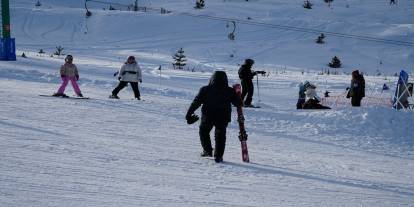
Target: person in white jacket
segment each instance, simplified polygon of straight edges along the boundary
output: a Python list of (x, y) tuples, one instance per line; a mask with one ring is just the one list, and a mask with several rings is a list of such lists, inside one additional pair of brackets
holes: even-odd
[(142, 74), (141, 69), (136, 61), (134, 56), (129, 56), (126, 62), (123, 64), (118, 73), (118, 80), (120, 81), (117, 87), (112, 91), (112, 96), (111, 94), (110, 98), (119, 99), (118, 95), (119, 91), (126, 87), (129, 82), (132, 88), (136, 99), (140, 101), (140, 92), (138, 86), (138, 82), (142, 83)]

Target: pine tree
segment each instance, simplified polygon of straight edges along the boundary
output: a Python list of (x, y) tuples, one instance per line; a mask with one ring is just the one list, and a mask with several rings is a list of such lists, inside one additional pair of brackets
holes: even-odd
[(304, 8), (308, 9), (312, 9), (313, 4), (308, 0), (305, 0), (303, 6)]
[(324, 40), (325, 36), (322, 32), (319, 37), (318, 35), (317, 41), (316, 39), (316, 43), (320, 44), (324, 44), (325, 43)]
[(201, 9), (204, 8), (205, 4), (204, 0), (196, 0), (196, 4), (195, 8), (197, 9)]
[(332, 59), (331, 63), (329, 63), (329, 67), (334, 68), (339, 68), (341, 67), (341, 63), (340, 59), (336, 56), (335, 55)]
[(181, 49), (175, 53), (173, 57), (173, 58), (175, 62), (173, 64), (174, 69), (177, 69), (182, 70), (183, 68), (186, 64), (186, 55), (185, 57), (183, 48), (179, 48)]
[(64, 54), (63, 53), (64, 48), (60, 46), (58, 46), (57, 48), (56, 46), (56, 50), (54, 54), (55, 55), (59, 56)]
[(333, 1), (334, 0), (324, 0), (325, 3), (328, 3), (329, 8), (330, 6)]

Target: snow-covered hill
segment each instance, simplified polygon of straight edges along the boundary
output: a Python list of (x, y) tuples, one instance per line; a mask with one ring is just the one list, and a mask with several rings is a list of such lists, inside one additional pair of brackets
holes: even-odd
[[(85, 19), (84, 1), (72, 0), (41, 0), (42, 6), (36, 8), (34, 0), (11, 1), (12, 36), (16, 38), (18, 54), (25, 53), (29, 58), (20, 58), (15, 62), (0, 62), (0, 206), (248, 206), (414, 206), (414, 141), (412, 133), (413, 114), (409, 111), (396, 111), (389, 108), (387, 100), (391, 97), (397, 77), (390, 76), (403, 68), (413, 74), (414, 58), (413, 46), (400, 45), (327, 35), (326, 44), (320, 45), (313, 42), (319, 34), (279, 28), (285, 26), (404, 42), (414, 42), (414, 2), (400, 0), (397, 6), (390, 6), (387, 1), (362, 1), (358, 0), (334, 1), (331, 8), (321, 1), (315, 1), (313, 10), (305, 10), (299, 0), (284, 1), (280, 0), (208, 0), (204, 10), (193, 10), (194, 2), (189, 0), (171, 1), (167, 0), (139, 1), (140, 6), (148, 6), (148, 12), (108, 11), (109, 5), (93, 1), (87, 3), (93, 15)], [(197, 124), (188, 126), (183, 118), (191, 101), (201, 86), (207, 84), (212, 71), (219, 69), (228, 71), (231, 84), (238, 82), (237, 68), (246, 57), (256, 59), (255, 69), (267, 70), (269, 76), (259, 77), (260, 97), (255, 94), (254, 101), (263, 108), (245, 110), (246, 124), (251, 163), (241, 162), (237, 123), (233, 122), (229, 125), (224, 163), (218, 165), (212, 160), (201, 158)], [(74, 61), (80, 71), (80, 86), (83, 94), (92, 99), (78, 100), (40, 97), (39, 94), (52, 94), (60, 84), (58, 69), (63, 62), (63, 57), (50, 57), (56, 46), (63, 46), (65, 53), (74, 55)], [(362, 108), (350, 108), (348, 99), (341, 98), (350, 82), (349, 75), (317, 75), (336, 54), (344, 63), (343, 73), (348, 73), (357, 67), (370, 75), (379, 71), (388, 76), (366, 76), (367, 96)], [(120, 93), (121, 100), (106, 99), (117, 83), (112, 75), (121, 65), (128, 55), (135, 55), (143, 69), (143, 82), (140, 86), (144, 101), (131, 100), (132, 92), (128, 88)], [(299, 111), (295, 109), (298, 82), (305, 80), (316, 83), (319, 95), (328, 90), (334, 98), (334, 102), (327, 102), (335, 109), (327, 111)], [(197, 72), (171, 70), (172, 54), (182, 47), (189, 60), (188, 66)], [(229, 41), (227, 36), (232, 30), (232, 23), (227, 20), (236, 21), (236, 41)], [(384, 82), (392, 87), (391, 91), (381, 91)], [(173, 12), (166, 14), (160, 14), (160, 7)], [(129, 4), (134, 1), (122, 0), (119, 4)], [(47, 52), (42, 55), (37, 53), (41, 48)], [(66, 94), (73, 95), (70, 85)]]

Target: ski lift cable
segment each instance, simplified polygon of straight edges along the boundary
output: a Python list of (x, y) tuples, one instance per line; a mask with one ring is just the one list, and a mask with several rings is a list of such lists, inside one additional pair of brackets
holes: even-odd
[(322, 33), (343, 38), (356, 39), (374, 42), (404, 46), (410, 47), (414, 47), (414, 42), (394, 40), (372, 37), (362, 35), (348, 34), (344, 33), (332, 32), (322, 30), (312, 29), (301, 27), (292, 26), (275, 24), (261, 22), (255, 21), (232, 18), (221, 17), (206, 15), (202, 15), (187, 13), (179, 13), (179, 14), (193, 17), (209, 19), (221, 21), (227, 21), (225, 22), (232, 21), (237, 22), (241, 24), (245, 24), (249, 25), (260, 26), (271, 28), (296, 31), (307, 33), (315, 33), (319, 34)]
[(112, 2), (103, 1), (97, 0), (85, 0), (88, 2), (92, 2), (104, 4), (111, 5), (115, 5), (124, 6), (126, 7), (131, 5), (129, 5), (120, 3)]
[[(319, 34), (322, 33), (342, 38), (355, 39), (366, 41), (376, 42), (381, 43), (402, 46), (410, 47), (414, 47), (414, 42), (403, 41), (372, 37), (364, 35), (349, 34), (345, 33), (333, 32), (315, 29), (286, 25), (274, 24), (256, 21), (225, 17), (213, 16), (209, 15), (195, 14), (187, 12), (177, 12), (170, 10), (170, 11), (180, 15), (213, 20), (229, 22), (235, 22), (241, 24), (249, 25), (258, 26), (276, 29), (295, 31), (305, 33)], [(104, 4), (112, 5), (129, 6), (129, 5), (98, 0), (85, 0), (89, 2), (94, 2)], [(145, 7), (149, 10), (158, 10), (157, 8), (151, 7)]]

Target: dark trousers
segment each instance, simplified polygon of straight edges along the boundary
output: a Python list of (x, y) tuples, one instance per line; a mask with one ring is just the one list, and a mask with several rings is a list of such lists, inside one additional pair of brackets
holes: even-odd
[(210, 136), (210, 133), (213, 127), (215, 127), (215, 144), (214, 157), (218, 157), (222, 158), (225, 150), (226, 136), (226, 130), (228, 123), (216, 123), (209, 121), (207, 121), (203, 120), (200, 125), (199, 132), (200, 139), (202, 147), (205, 152), (212, 152), (212, 148)]
[[(241, 97), (244, 102), (244, 105), (251, 105), (254, 89), (253, 81), (251, 80), (241, 80), (242, 89), (242, 93)], [(247, 97), (245, 96), (247, 95)], [(246, 97), (246, 100), (245, 98)]]
[(121, 89), (122, 90), (125, 86), (126, 87), (129, 82), (133, 90), (135, 98), (140, 98), (140, 92), (138, 87), (138, 83), (136, 82), (130, 82), (120, 81), (118, 85), (112, 92), (113, 95), (117, 95)]
[(360, 97), (353, 97), (352, 96), (351, 101), (352, 106), (357, 107), (361, 106), (361, 102), (362, 98)]
[(305, 98), (299, 98), (296, 105), (297, 109), (303, 109), (303, 106), (305, 102)]

